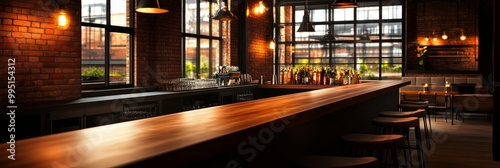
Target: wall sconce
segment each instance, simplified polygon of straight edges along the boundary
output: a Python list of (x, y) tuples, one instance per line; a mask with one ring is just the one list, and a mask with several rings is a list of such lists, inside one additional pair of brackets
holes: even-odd
[(63, 6), (62, 5), (58, 15), (57, 20), (57, 26), (62, 28), (64, 29), (68, 27), (70, 23), (70, 21), (68, 17), (66, 12), (65, 11)]
[(269, 48), (274, 50), (276, 45), (274, 39), (272, 39), (269, 44)]
[(164, 1), (156, 0), (141, 0), (138, 5), (136, 9), (136, 12), (146, 13), (153, 14), (160, 14), (170, 12), (165, 8), (164, 8), (165, 6), (163, 2)]
[(267, 8), (264, 4), (262, 0), (260, 0), (258, 4), (255, 5), (254, 10), (253, 10), (255, 14), (260, 14), (258, 15), (262, 14), (267, 11)]

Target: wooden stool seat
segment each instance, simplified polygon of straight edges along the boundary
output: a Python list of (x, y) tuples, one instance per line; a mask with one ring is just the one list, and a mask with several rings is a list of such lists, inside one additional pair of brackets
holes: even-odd
[(395, 118), (392, 117), (379, 117), (372, 119), (372, 124), (382, 127), (399, 128), (406, 128), (415, 127), (419, 127), (419, 119), (416, 117)]
[(300, 159), (299, 158), (298, 164), (300, 167), (309, 168), (375, 168), (379, 167), (378, 159), (374, 157), (349, 157), (327, 156), (323, 156), (314, 155), (310, 156), (307, 156)]
[(384, 111), (379, 113), (379, 116), (382, 117), (392, 117), (397, 118), (414, 117), (426, 117), (426, 111), (422, 109), (417, 109), (419, 110), (403, 112), (395, 111)]
[(403, 147), (405, 142), (403, 141), (405, 140), (403, 135), (395, 134), (380, 135), (372, 134), (349, 134), (342, 136), (341, 139), (346, 142), (351, 146), (358, 148), (373, 149), (383, 149), (396, 148)]
[(397, 107), (401, 109), (403, 110), (401, 111), (412, 111), (420, 109), (427, 109), (429, 106), (429, 104), (398, 104)]
[(399, 103), (401, 104), (424, 104), (428, 105), (430, 104), (429, 101), (425, 100), (404, 100)]

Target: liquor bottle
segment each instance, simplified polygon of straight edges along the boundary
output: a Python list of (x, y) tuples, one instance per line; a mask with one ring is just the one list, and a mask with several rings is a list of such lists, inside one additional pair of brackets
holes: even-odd
[(325, 69), (327, 68), (321, 68), (320, 77), (320, 85), (326, 85), (327, 76), (326, 71)]
[(316, 71), (316, 67), (311, 67), (310, 70), (310, 74), (309, 72), (310, 76), (310, 83), (311, 85), (315, 85), (317, 80), (316, 75), (317, 74)]
[(331, 79), (330, 77), (331, 81), (331, 85), (336, 85), (337, 83), (336, 84), (337, 80), (337, 71), (335, 68), (331, 74)]
[(303, 77), (303, 84), (309, 84), (310, 83), (310, 79), (309, 68), (308, 67), (304, 70)]
[(295, 84), (299, 84), (300, 80), (300, 72), (299, 74), (300, 70), (298, 68), (297, 69), (294, 73), (294, 79), (295, 83), (294, 81)]
[(344, 80), (343, 82), (344, 76), (344, 71), (341, 69), (338, 73), (338, 80), (337, 85), (341, 86), (344, 85)]
[(282, 66), (280, 69), (279, 80), (280, 82), (279, 83), (283, 84), (284, 82), (284, 76), (285, 76), (284, 72), (284, 68)]
[(316, 83), (318, 85), (322, 85), (321, 79), (323, 75), (321, 74), (322, 68), (323, 67), (318, 67), (316, 70), (316, 80), (317, 78)]

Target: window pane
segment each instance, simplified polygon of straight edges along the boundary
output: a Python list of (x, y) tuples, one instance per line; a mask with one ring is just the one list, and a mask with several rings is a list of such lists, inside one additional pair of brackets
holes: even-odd
[(200, 70), (199, 79), (206, 79), (212, 76), (209, 75), (209, 55), (210, 51), (209, 42), (211, 40), (205, 39), (200, 39)]
[(196, 14), (197, 14), (197, 0), (186, 0), (185, 3), (185, 23), (184, 21), (185, 29), (185, 33), (191, 33), (196, 34), (197, 32), (197, 22), (198, 18)]
[[(221, 21), (220, 20), (216, 20), (211, 18), (209, 19), (212, 19), (212, 36), (219, 37), (220, 37), (220, 25)], [(210, 3), (212, 4), (212, 14), (211, 16), (215, 15), (215, 14), (219, 8), (219, 4), (214, 3)], [(209, 3), (208, 1), (207, 3)]]
[(363, 79), (367, 79), (372, 80), (379, 79), (379, 65), (378, 63), (374, 64), (368, 63), (359, 63), (361, 64), (357, 64), (357, 68), (359, 71), (362, 78)]
[[(368, 23), (364, 24), (358, 24), (357, 26), (357, 30), (356, 32), (359, 38), (357, 39), (362, 40), (378, 40), (379, 38), (379, 28), (378, 23)], [(363, 39), (367, 37), (370, 39)]]
[(383, 35), (382, 38), (385, 39), (402, 39), (402, 23), (400, 22), (396, 22), (394, 23), (382, 23), (382, 31)]
[(185, 77), (190, 78), (194, 78), (197, 76), (196, 72), (197, 56), (196, 58), (197, 52), (196, 54), (197, 46), (197, 42), (196, 38), (186, 37), (185, 40), (185, 45), (186, 43), (185, 50)]
[(310, 20), (313, 22), (323, 22), (327, 21), (328, 17), (327, 6), (325, 5), (317, 5), (311, 6), (311, 5), (309, 6), (310, 12)]
[(210, 30), (209, 32), (210, 24), (210, 20), (216, 21), (218, 20), (214, 20), (210, 17), (212, 16), (210, 13), (210, 4), (214, 4), (212, 3), (207, 2), (205, 3), (200, 3), (200, 34), (205, 35), (210, 35)]
[(117, 26), (128, 27), (129, 27), (129, 19), (130, 15), (127, 3), (130, 0), (115, 0), (111, 1), (110, 9), (111, 11), (110, 15), (111, 17), (111, 25)]
[(82, 68), (81, 73), (82, 71), (82, 83), (100, 82), (104, 82), (105, 57), (105, 32), (103, 28), (99, 28), (82, 26), (81, 34), (82, 36)]
[(220, 45), (220, 41), (218, 40), (212, 40), (212, 45), (211, 49), (212, 55), (211, 63), (212, 67), (210, 68), (212, 68), (212, 72), (216, 72), (216, 65), (217, 67), (220, 59), (220, 49), (219, 51)]
[(400, 80), (402, 76), (402, 64), (391, 64), (383, 63), (382, 66), (382, 79), (391, 79)]
[(335, 37), (336, 35), (337, 40), (354, 40), (354, 24), (335, 24), (334, 26), (334, 30), (333, 30)]
[(375, 7), (361, 7), (357, 8), (357, 20), (378, 20), (379, 18), (379, 7), (377, 6), (373, 6)]
[(336, 43), (335, 42), (333, 51), (334, 53), (333, 57), (339, 58), (340, 57), (348, 57), (352, 58), (354, 53), (354, 44), (352, 43)]
[(383, 43), (382, 44), (382, 57), (402, 57), (402, 42), (385, 42)]
[(357, 43), (356, 45), (357, 57), (374, 57), (378, 58), (380, 54), (379, 53), (379, 43)]
[(345, 9), (334, 9), (334, 21), (353, 21), (354, 19), (354, 8), (349, 8)]
[(393, 6), (383, 6), (382, 9), (382, 19), (402, 19), (402, 6), (400, 5), (395, 5)]
[(131, 64), (130, 63), (130, 34), (111, 32), (110, 35), (110, 48), (109, 52), (110, 56), (110, 84), (130, 84), (129, 75), (130, 77), (130, 68)]
[(82, 10), (81, 19), (82, 17), (82, 22), (92, 23), (101, 24), (106, 24), (106, 0), (82, 0), (81, 3), (82, 3), (82, 7), (81, 12)]

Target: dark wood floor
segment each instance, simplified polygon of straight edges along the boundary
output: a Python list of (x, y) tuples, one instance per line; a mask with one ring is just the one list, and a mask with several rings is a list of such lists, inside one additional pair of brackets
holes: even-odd
[(494, 162), (492, 158), (492, 126), (489, 120), (484, 116), (467, 116), (464, 122), (457, 122), (452, 126), (449, 119), (447, 123), (442, 117), (438, 116), (436, 121), (432, 119), (433, 135), (431, 139), (432, 145), (430, 150), (425, 151), (427, 168), (477, 168), (500, 168), (500, 162)]

